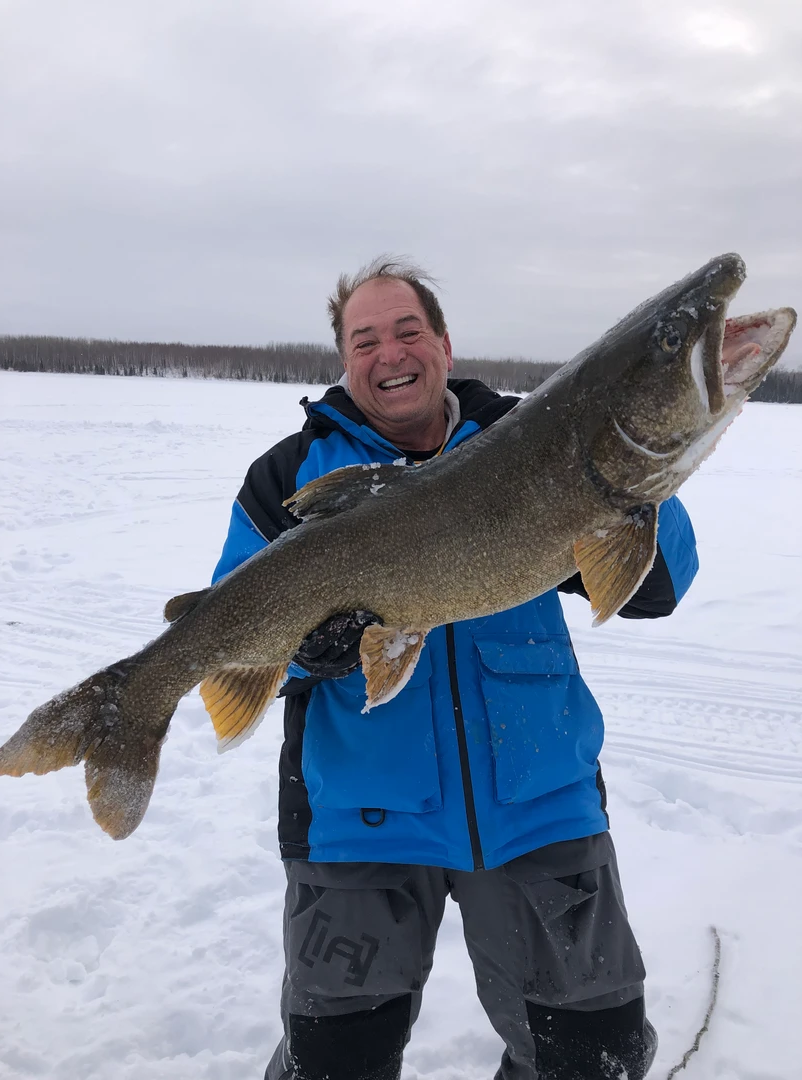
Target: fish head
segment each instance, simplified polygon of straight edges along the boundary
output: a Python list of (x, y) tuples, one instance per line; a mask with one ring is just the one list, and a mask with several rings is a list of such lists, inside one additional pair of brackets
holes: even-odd
[(627, 499), (660, 502), (672, 495), (711, 452), (748, 397), (781, 356), (796, 323), (796, 313), (788, 307), (728, 319), (728, 307), (747, 274), (743, 260), (735, 253), (717, 258), (638, 307), (577, 360), (576, 375), (584, 385), (586, 427), (584, 437), (589, 467), (601, 482)]

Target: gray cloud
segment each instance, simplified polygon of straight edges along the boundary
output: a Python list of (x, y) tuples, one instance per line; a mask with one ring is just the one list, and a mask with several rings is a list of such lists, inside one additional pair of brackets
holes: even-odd
[(98, 0), (11, 0), (0, 11), (0, 330), (235, 343), (286, 339), (329, 340), (324, 301), (336, 275), (384, 251), (412, 254), (439, 278), (457, 352), (567, 358), (650, 293), (721, 251), (740, 250), (751, 270), (737, 310), (802, 302), (802, 12), (795, 0), (729, 0), (724, 4), (566, 1), (534, 6), (527, 0), (398, 0), (391, 6), (364, 0), (309, 0), (295, 5), (239, 0), (123, 0), (112, 5)]

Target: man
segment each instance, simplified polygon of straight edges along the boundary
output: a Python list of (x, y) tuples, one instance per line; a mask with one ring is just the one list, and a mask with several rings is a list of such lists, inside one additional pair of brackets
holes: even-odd
[[(481, 1003), (506, 1046), (496, 1080), (642, 1080), (655, 1053), (656, 1037), (643, 1012), (643, 965), (625, 911), (606, 811), (606, 795), (597, 759), (603, 727), (599, 710), (579, 674), (556, 590), (507, 612), (432, 630), (410, 683), (397, 697), (363, 717), (364, 685), (358, 654), (360, 634), (378, 615), (345, 611), (305, 639), (285, 687), (285, 740), (280, 759), (279, 838), (288, 878), (285, 915), (284, 1037), (267, 1069), (266, 1080), (399, 1080), (403, 1048), (418, 1013), (447, 896), (459, 903)], [(282, 503), (307, 482), (342, 465), (406, 460), (410, 466), (456, 447), (507, 413), (517, 403), (472, 380), (446, 380), (452, 365), (451, 344), (438, 300), (416, 268), (385, 260), (340, 280), (328, 308), (346, 375), (317, 402), (307, 403), (304, 429), (279, 443), (253, 464), (239, 493), (215, 581), (296, 523)], [(686, 590), (697, 568), (693, 531), (676, 498), (660, 506), (660, 545), (654, 567), (621, 614), (634, 619), (668, 615)], [(562, 592), (584, 592), (578, 575), (561, 585)], [(539, 753), (538, 768), (516, 768), (534, 753)]]

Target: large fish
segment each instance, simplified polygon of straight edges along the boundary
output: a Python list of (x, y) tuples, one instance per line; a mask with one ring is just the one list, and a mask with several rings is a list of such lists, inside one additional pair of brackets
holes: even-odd
[(172, 599), (164, 609), (170, 628), (135, 655), (114, 664), (36, 709), (0, 750), (0, 774), (43, 773), (85, 761), (88, 800), (98, 824), (115, 839), (129, 835), (143, 818), (155, 780), (162, 743), (179, 700), (198, 683), (222, 751), (249, 737), (284, 681), (289, 663), (306, 634), (335, 613), (366, 608), (384, 620), (366, 629), (360, 650), (367, 683), (366, 709), (391, 699), (409, 679), (429, 630), (441, 624), (495, 613), (534, 598), (580, 570), (598, 624), (612, 616), (634, 593), (652, 565), (656, 550), (657, 508), (693, 473), (781, 354), (796, 323), (789, 307), (727, 320), (727, 307), (746, 275), (741, 257), (728, 253), (641, 305), (497, 423), (447, 455), (415, 468), (386, 465), (346, 467), (309, 483), (287, 503), (302, 521), (213, 587)]

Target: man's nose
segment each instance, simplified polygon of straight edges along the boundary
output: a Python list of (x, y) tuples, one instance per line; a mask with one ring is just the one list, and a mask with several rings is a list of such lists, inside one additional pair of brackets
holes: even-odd
[(382, 342), (380, 353), (380, 361), (390, 366), (397, 366), (403, 362), (407, 357), (405, 342), (394, 339), (390, 341)]

